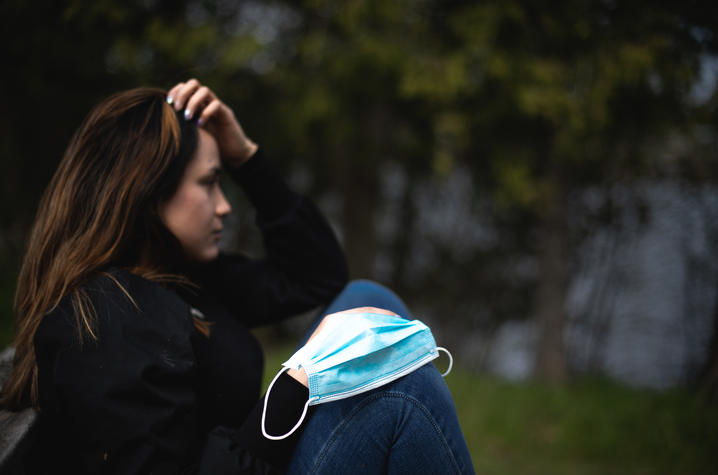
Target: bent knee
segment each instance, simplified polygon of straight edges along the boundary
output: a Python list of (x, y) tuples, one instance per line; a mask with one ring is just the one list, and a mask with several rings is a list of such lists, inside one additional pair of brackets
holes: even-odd
[(376, 293), (382, 293), (387, 292), (394, 294), (389, 288), (375, 281), (367, 279), (356, 279), (350, 281), (346, 286), (344, 290), (360, 292), (369, 294)]
[(398, 295), (394, 293), (391, 289), (377, 282), (364, 279), (360, 279), (349, 282), (337, 300), (340, 309), (347, 309), (359, 307), (374, 307), (389, 310), (403, 317), (408, 317), (409, 312), (405, 304)]

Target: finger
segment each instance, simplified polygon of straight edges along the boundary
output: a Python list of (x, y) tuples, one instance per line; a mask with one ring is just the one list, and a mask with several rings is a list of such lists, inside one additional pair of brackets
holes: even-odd
[(178, 91), (183, 87), (185, 83), (184, 82), (180, 82), (174, 86), (168, 91), (167, 96), (167, 102), (171, 105), (175, 104), (174, 103), (174, 98), (177, 94)]
[(196, 91), (201, 87), (200, 83), (195, 79), (190, 79), (175, 91), (175, 94), (171, 97), (173, 97), (173, 103), (175, 110), (180, 110), (184, 109), (189, 99), (192, 95)]
[(215, 98), (211, 90), (207, 86), (202, 86), (194, 92), (189, 99), (185, 107), (185, 119), (189, 120), (193, 117), (202, 113), (203, 109)]
[(199, 118), (197, 123), (201, 126), (208, 123), (213, 117), (217, 115), (222, 107), (222, 102), (215, 98), (207, 105), (202, 109), (201, 114)]
[(308, 377), (303, 367), (298, 370), (295, 370), (291, 368), (286, 373), (293, 378), (298, 381), (306, 387), (308, 387)]

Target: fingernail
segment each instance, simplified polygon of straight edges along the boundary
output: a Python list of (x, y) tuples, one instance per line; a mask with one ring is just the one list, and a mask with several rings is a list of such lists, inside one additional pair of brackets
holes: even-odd
[(168, 95), (166, 101), (169, 105), (172, 105), (173, 103), (173, 99), (172, 97)]
[(204, 122), (202, 118), (200, 117), (197, 122), (198, 127), (199, 126), (202, 126)]
[(192, 112), (188, 109), (185, 109), (184, 116), (185, 120), (190, 120), (192, 116)]

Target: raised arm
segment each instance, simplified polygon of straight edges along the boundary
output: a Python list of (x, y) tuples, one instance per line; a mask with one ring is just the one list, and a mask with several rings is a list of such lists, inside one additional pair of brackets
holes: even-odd
[(260, 260), (251, 260), (242, 256), (222, 255), (213, 262), (201, 268), (194, 276), (208, 292), (215, 295), (242, 320), (250, 326), (267, 324), (327, 303), (341, 290), (348, 280), (348, 270), (344, 254), (331, 228), (314, 203), (292, 191), (255, 143), (247, 137), (231, 109), (218, 99), (212, 91), (194, 80), (176, 85), (169, 93), (169, 99), (177, 111), (185, 109), (185, 116), (198, 118), (198, 124), (213, 134), (218, 144), (225, 169), (242, 188), (257, 212), (257, 223), (262, 233), (267, 257)]

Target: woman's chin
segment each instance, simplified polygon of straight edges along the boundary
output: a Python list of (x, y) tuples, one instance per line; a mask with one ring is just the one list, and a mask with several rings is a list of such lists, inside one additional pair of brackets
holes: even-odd
[(219, 254), (219, 249), (216, 245), (208, 248), (189, 253), (187, 253), (190, 260), (199, 263), (206, 263), (211, 261), (217, 258)]

